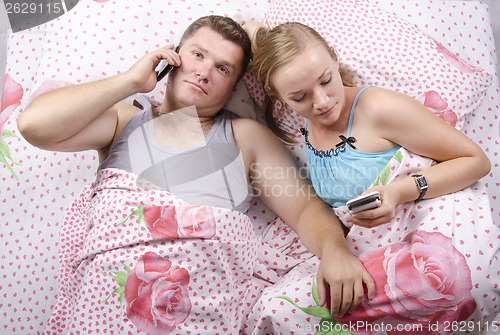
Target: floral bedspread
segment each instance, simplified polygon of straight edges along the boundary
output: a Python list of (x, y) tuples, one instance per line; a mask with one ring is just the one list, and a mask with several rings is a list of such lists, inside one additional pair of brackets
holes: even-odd
[(297, 235), (280, 220), (269, 222), (264, 230), (257, 235), (256, 226), (247, 214), (216, 207), (190, 205), (177, 197), (146, 182), (135, 175), (116, 169), (106, 169), (99, 172), (95, 182), (85, 187), (67, 211), (62, 227), (59, 262), (59, 286), (58, 301), (46, 328), (46, 334), (92, 334), (96, 333), (121, 334), (234, 334), (247, 332), (246, 319), (265, 288), (280, 280), (296, 265), (315, 259), (299, 242)]
[[(479, 182), (461, 191), (433, 199), (399, 205), (396, 210), (396, 216), (390, 223), (370, 229), (352, 225), (346, 238), (351, 249), (361, 260), (375, 281), (376, 293), (371, 301), (365, 298), (353, 313), (339, 318), (333, 318), (326, 308), (318, 305), (314, 268), (306, 269), (302, 265), (300, 273), (292, 279), (293, 272), (288, 274), (284, 285), (275, 285), (266, 289), (264, 297), (257, 303), (263, 312), (256, 313), (253, 320), (259, 328), (254, 334), (260, 333), (263, 328), (274, 334), (476, 334), (482, 331), (493, 334), (499, 331), (499, 325), (492, 321), (499, 312), (500, 289), (500, 229), (492, 222), (488, 197), (484, 184)], [(385, 184), (417, 172), (433, 164), (432, 160), (415, 155), (402, 148), (394, 156), (373, 184)], [(334, 208), (336, 213), (343, 222), (348, 214), (347, 207)]]
[[(399, 205), (393, 222), (371, 229), (352, 226), (346, 238), (351, 249), (361, 260), (375, 281), (376, 295), (370, 302), (366, 298), (353, 313), (340, 318), (334, 318), (323, 305), (319, 307), (315, 279), (319, 259), (306, 251), (293, 231), (279, 219), (259, 225), (252, 221), (260, 213), (241, 213), (217, 207), (193, 206), (165, 191), (156, 188), (132, 174), (115, 169), (99, 171), (96, 181), (86, 187), (68, 210), (62, 228), (61, 241), (58, 302), (46, 329), (47, 334), (76, 333), (94, 334), (106, 329), (109, 334), (414, 334), (478, 334), (481, 330), (494, 331), (499, 326), (492, 321), (499, 311), (500, 255), (500, 230), (491, 220), (488, 197), (481, 181), (460, 192), (433, 199)], [(400, 149), (374, 183), (386, 184), (429, 166), (433, 162)], [(334, 209), (342, 221), (347, 215), (346, 207)]]

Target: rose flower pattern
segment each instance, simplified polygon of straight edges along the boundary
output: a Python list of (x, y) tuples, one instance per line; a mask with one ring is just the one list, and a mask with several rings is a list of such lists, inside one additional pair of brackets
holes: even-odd
[(210, 238), (214, 236), (216, 231), (216, 224), (212, 208), (203, 206), (194, 206), (186, 204), (178, 206), (145, 206), (143, 212), (145, 224), (153, 237), (158, 239), (165, 238)]
[(191, 303), (188, 293), (189, 274), (187, 270), (178, 266), (173, 266), (170, 260), (164, 258), (153, 252), (146, 252), (139, 260), (133, 270), (129, 273), (125, 285), (124, 295), (126, 302), (126, 312), (128, 317), (138, 330), (153, 335), (168, 334), (175, 330), (178, 325), (185, 321), (191, 311)]
[(14, 162), (7, 142), (4, 138), (11, 137), (17, 137), (11, 130), (5, 129), (5, 125), (15, 110), (20, 106), (23, 95), (23, 87), (18, 83), (7, 73), (4, 78), (3, 88), (1, 100), (0, 119), (0, 160), (16, 179), (18, 178), (8, 161), (8, 160), (12, 161), (16, 166), (21, 164)]
[(451, 109), (446, 101), (435, 91), (428, 91), (421, 96), (416, 99), (423, 104), (429, 109), (437, 116), (449, 124), (455, 127), (457, 122), (457, 114)]
[(463, 255), (452, 245), (451, 239), (438, 232), (415, 231), (405, 237), (404, 241), (383, 248), (362, 254), (360, 258), (367, 270), (374, 279), (376, 288), (374, 299), (370, 301), (364, 300), (353, 313), (338, 319), (342, 323), (360, 320), (372, 321), (378, 319), (383, 319), (385, 323), (420, 323), (425, 327), (433, 324), (434, 320), (447, 321), (462, 321), (467, 319), (474, 311), (476, 304), (471, 294), (472, 286), (470, 270)]

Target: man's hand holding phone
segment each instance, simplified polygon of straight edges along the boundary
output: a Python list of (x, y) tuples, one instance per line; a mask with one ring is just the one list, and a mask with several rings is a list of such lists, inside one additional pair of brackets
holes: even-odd
[[(166, 60), (166, 65), (158, 71), (157, 80), (157, 82), (161, 81), (170, 71), (175, 65)], [(179, 46), (177, 46), (174, 51), (175, 51), (177, 54), (179, 50)]]
[(156, 86), (158, 82), (158, 75), (157, 68), (162, 60), (165, 60), (168, 64), (172, 64), (174, 66), (180, 66), (181, 60), (179, 54), (174, 50), (174, 45), (171, 44), (164, 47), (160, 48), (148, 53), (142, 57), (126, 72), (121, 75), (128, 77), (127, 81), (131, 84), (127, 86), (131, 89), (130, 95), (137, 93), (146, 93), (152, 91)]

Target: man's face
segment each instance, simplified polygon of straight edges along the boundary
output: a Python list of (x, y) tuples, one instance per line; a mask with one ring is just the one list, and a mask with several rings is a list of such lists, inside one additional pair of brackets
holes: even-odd
[(173, 70), (169, 76), (166, 94), (166, 101), (171, 111), (188, 106), (195, 105), (200, 116), (213, 116), (225, 105), (233, 90), (241, 71), (241, 64), (244, 54), (242, 48), (233, 42), (226, 40), (219, 34), (207, 27), (203, 27), (186, 40), (179, 51), (181, 65)]

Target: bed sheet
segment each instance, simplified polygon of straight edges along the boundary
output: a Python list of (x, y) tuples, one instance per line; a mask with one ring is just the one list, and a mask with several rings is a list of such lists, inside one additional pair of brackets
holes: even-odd
[[(32, 95), (41, 85), (40, 78), (58, 80), (58, 76), (47, 78), (39, 70), (53, 68), (54, 75), (68, 63), (47, 57), (49, 40), (57, 34), (62, 35), (75, 28), (69, 24), (65, 27), (59, 24), (62, 19), (8, 36), (7, 64), (0, 122), (0, 130), (3, 134), (0, 148), (6, 164), (0, 164), (0, 243), (3, 251), (0, 260), (0, 329), (3, 334), (30, 334), (41, 333), (56, 303), (59, 232), (64, 210), (79, 193), (83, 186), (94, 180), (98, 160), (93, 152), (69, 153), (56, 153), (43, 151), (32, 147), (23, 140), (16, 128), (15, 120)], [(482, 146), (492, 161), (492, 171), (485, 179), (492, 206), (492, 213), (495, 221), (500, 221), (500, 156), (500, 132), (498, 111), (500, 107), (500, 90), (491, 20), (486, 7), (479, 2), (409, 1), (398, 1), (380, 0), (374, 2), (383, 8), (416, 25), (433, 36), (462, 57), (494, 74), (493, 82), (477, 111), (469, 116), (462, 130)], [(255, 213), (257, 230), (263, 232), (275, 216), (256, 201), (251, 210)], [(51, 45), (51, 52), (67, 52), (76, 60), (82, 50), (71, 49), (76, 39), (60, 45)], [(260, 0), (246, 3), (266, 13), (273, 2)], [(99, 43), (107, 34), (105, 30), (98, 38), (89, 38), (94, 47), (87, 46), (87, 52), (102, 49)], [(223, 3), (221, 9), (230, 16), (238, 13), (238, 6), (229, 7)], [(98, 2), (105, 13), (107, 1), (90, 1), (80, 1), (90, 6)], [(113, 64), (105, 64), (102, 76), (112, 74)], [(299, 148), (291, 148), (299, 163), (304, 161), (303, 153), (296, 154)], [(434, 15), (428, 16), (422, 4), (429, 6)], [(75, 67), (71, 70), (84, 77), (83, 69)], [(104, 52), (103, 57), (120, 61), (120, 56), (109, 56)], [(107, 40), (118, 48), (119, 43), (111, 37)], [(88, 19), (97, 21), (105, 18), (97, 16)], [(61, 85), (55, 80), (47, 85)], [(132, 47), (134, 41), (128, 41), (128, 48)], [(179, 10), (188, 10), (187, 5)], [(143, 46), (145, 41), (136, 41)], [(204, 12), (212, 10), (205, 7)], [(172, 37), (179, 33), (174, 31)]]

